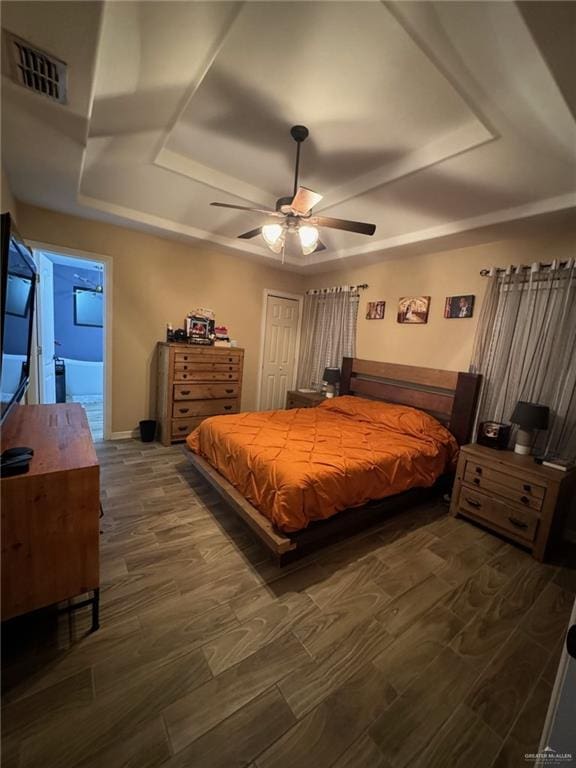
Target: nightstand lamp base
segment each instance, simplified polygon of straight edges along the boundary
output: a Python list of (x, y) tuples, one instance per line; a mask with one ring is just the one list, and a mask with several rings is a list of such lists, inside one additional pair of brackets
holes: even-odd
[(516, 435), (516, 440), (514, 448), (514, 452), (521, 455), (530, 455), (532, 452), (533, 438), (534, 440), (533, 431), (519, 428)]

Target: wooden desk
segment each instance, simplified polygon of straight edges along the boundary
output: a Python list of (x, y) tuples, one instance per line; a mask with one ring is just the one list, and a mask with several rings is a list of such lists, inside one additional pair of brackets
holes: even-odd
[(91, 603), (93, 610), (93, 630), (98, 626), (99, 569), (99, 467), (84, 408), (78, 404), (18, 406), (9, 417), (3, 429), (2, 450), (20, 446), (32, 447), (34, 454), (27, 474), (1, 478), (2, 573), (2, 620), (94, 591), (93, 598), (75, 606)]

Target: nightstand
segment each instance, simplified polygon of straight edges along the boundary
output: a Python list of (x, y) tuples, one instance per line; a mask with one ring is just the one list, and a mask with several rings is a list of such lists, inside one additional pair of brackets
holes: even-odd
[(568, 506), (576, 488), (576, 470), (565, 472), (536, 464), (533, 456), (518, 455), (511, 451), (500, 451), (475, 444), (461, 447), (450, 509), (451, 514), (463, 516), (528, 548), (536, 559), (542, 561), (553, 538), (559, 535)]
[(286, 409), (314, 407), (326, 399), (323, 394), (319, 392), (302, 392), (295, 390), (287, 391), (286, 400)]

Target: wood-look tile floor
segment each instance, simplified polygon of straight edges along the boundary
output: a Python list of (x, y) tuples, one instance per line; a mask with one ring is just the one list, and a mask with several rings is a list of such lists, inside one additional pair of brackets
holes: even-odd
[(245, 527), (188, 465), (180, 448), (126, 441), (98, 445), (102, 469), (102, 628), (90, 636), (88, 610), (63, 619), (49, 609), (4, 625), (3, 714), (3, 765), (7, 768), (155, 768), (291, 768), (414, 768), (496, 768), (525, 765), (524, 754), (537, 746), (576, 586), (573, 572), (556, 564), (540, 565), (524, 552), (463, 521), (451, 519), (443, 502), (420, 506), (383, 521), (382, 526), (279, 570)]

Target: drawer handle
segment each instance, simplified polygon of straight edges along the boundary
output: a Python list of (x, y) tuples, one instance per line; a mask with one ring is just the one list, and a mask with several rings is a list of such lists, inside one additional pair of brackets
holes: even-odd
[(228, 406), (224, 406), (224, 410), (231, 410), (232, 408), (232, 406), (230, 405), (226, 405)]
[(228, 394), (231, 394), (235, 391), (232, 389), (227, 389), (224, 391)]
[(475, 467), (475, 472), (480, 475), (482, 474), (482, 468), (478, 466)]
[(520, 501), (524, 504), (529, 504), (529, 498), (526, 496), (522, 496), (520, 499)]
[(532, 485), (526, 484), (523, 485), (523, 490), (528, 493), (530, 493), (532, 489), (531, 486)]
[(229, 374), (228, 377), (230, 380), (232, 378), (232, 374)]
[(476, 508), (480, 508), (481, 507), (481, 503), (473, 499), (467, 498), (466, 497), (466, 502), (471, 506)]
[(178, 426), (178, 431), (183, 432), (183, 431), (187, 431), (187, 426), (180, 426), (179, 428)]
[(187, 395), (190, 394), (190, 390), (181, 390), (181, 394), (183, 395)]
[(180, 408), (179, 411), (179, 413), (184, 414), (188, 413), (190, 409), (188, 408)]
[(479, 485), (480, 485), (480, 478), (474, 478), (473, 480), (474, 484)]
[(509, 522), (513, 524), (515, 527), (525, 529), (528, 527), (528, 524), (513, 517), (508, 517)]

